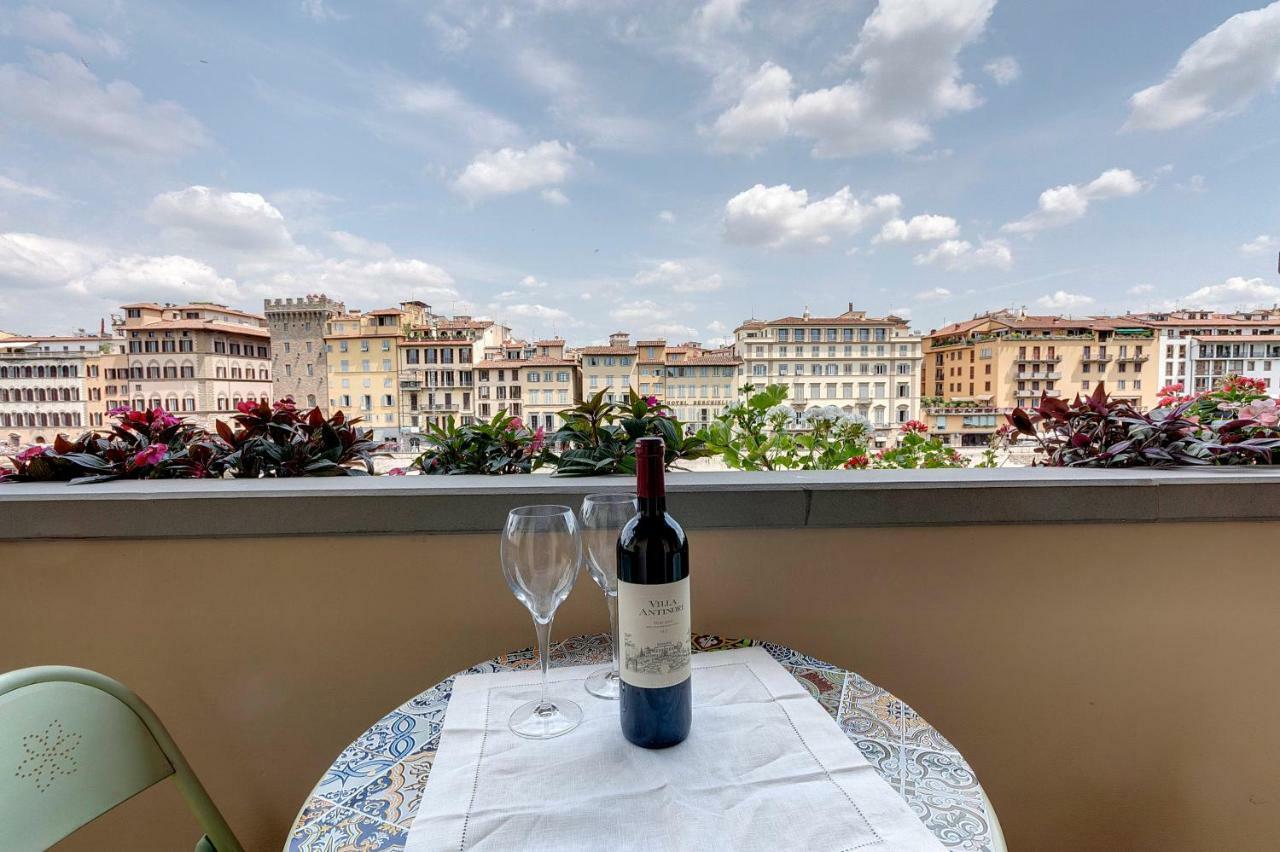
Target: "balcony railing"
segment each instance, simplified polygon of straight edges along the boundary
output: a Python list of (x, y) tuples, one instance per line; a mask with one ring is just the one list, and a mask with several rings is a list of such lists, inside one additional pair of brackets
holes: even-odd
[(1100, 354), (1094, 355), (1086, 354), (1081, 357), (1081, 363), (1108, 363), (1113, 360), (1113, 356)]
[(1023, 380), (1056, 380), (1061, 379), (1062, 374), (1058, 372), (1048, 372), (1039, 371), (1035, 372), (1019, 372), (1016, 379)]
[(1020, 355), (1014, 359), (1016, 363), (1044, 363), (1057, 364), (1061, 362), (1063, 356), (1057, 355), (1047, 355), (1043, 356), (1031, 355), (1028, 356)]
[(1119, 356), (1116, 360), (1119, 362), (1142, 363), (1149, 361), (1149, 355), (1129, 355), (1127, 356)]
[[(1228, 752), (1238, 778), (1269, 778), (1280, 743), (1275, 726), (1222, 725), (1208, 738), (1188, 728), (1185, 706), (1167, 699), (1190, 688), (1230, 698), (1229, 711), (1261, 717), (1280, 700), (1280, 672), (1239, 650), (1280, 647), (1280, 622), (1266, 603), (1280, 598), (1280, 572), (1261, 570), (1266, 561), (1222, 558), (1223, 553), (1271, 553), (1280, 530), (1280, 471), (1023, 469), (670, 474), (669, 506), (697, 546), (695, 629), (780, 642), (835, 664), (855, 668), (910, 702), (978, 767), (1013, 848), (1033, 848), (1046, 836), (1071, 849), (1112, 848), (1116, 837), (1161, 836), (1171, 825), (1214, 848), (1249, 849), (1274, 832), (1274, 816), (1231, 784), (1199, 786), (1189, 809), (1184, 788), (1197, 767), (1218, 765)], [(528, 618), (511, 598), (495, 567), (498, 529), (510, 507), (540, 503), (578, 505), (587, 492), (633, 489), (629, 478), (559, 479), (527, 476), (113, 482), (90, 486), (0, 485), (0, 672), (48, 660), (92, 666), (124, 679), (158, 711), (247, 849), (276, 849), (320, 774), (357, 733), (420, 690), (483, 659), (532, 644)], [(148, 837), (147, 849), (181, 848), (191, 825), (169, 795), (140, 797), (86, 828), (99, 848), (119, 848), (121, 837)], [(607, 628), (599, 591), (584, 579), (558, 610), (553, 640)], [(1081, 791), (1082, 779), (1142, 804), (1130, 810), (1098, 808)], [(993, 697), (1009, 699), (1015, 682), (1019, 733), (1010, 736), (1007, 714), (991, 713)], [(1088, 536), (1092, 562), (1062, 543), (1066, 523)], [(1103, 710), (1063, 713), (1088, 699)], [(201, 603), (177, 613), (175, 595)]]

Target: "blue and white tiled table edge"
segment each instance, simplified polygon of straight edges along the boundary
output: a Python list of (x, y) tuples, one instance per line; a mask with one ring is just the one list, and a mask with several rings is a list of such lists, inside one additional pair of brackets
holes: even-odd
[[(857, 674), (776, 644), (699, 635), (693, 641), (697, 653), (755, 645), (766, 648), (828, 711), (879, 774), (899, 794), (946, 848), (971, 852), (1001, 852), (1004, 840), (977, 778), (960, 753), (909, 706)], [(340, 754), (304, 803), (288, 836), (286, 852), (397, 852), (404, 847), (435, 756), (455, 675), (424, 691), (378, 721)], [(606, 664), (610, 658), (609, 636), (603, 634), (566, 639), (553, 649), (553, 665)], [(537, 666), (537, 656), (531, 648), (473, 666), (466, 673), (509, 671)]]

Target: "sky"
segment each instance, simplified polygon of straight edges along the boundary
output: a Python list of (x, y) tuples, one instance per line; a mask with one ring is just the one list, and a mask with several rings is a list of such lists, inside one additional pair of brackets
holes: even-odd
[(0, 1), (0, 329), (37, 334), (93, 329), (123, 302), (207, 300), (260, 311), (263, 298), (322, 292), (365, 310), (420, 298), (439, 312), (497, 318), (528, 339), (559, 335), (578, 345), (601, 341), (614, 330), (715, 344), (745, 319), (860, 310), (905, 316), (922, 331), (999, 307), (1078, 315), (1189, 306), (1226, 310), (1280, 303), (1280, 3), (1174, 0), (1082, 4), (1076, 0), (637, 1), (603, 0), (288, 0), (219, 3), (118, 0)]

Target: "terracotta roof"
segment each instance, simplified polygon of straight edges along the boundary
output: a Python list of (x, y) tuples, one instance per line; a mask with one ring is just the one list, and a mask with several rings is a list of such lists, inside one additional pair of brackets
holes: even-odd
[(404, 315), (408, 313), (400, 309), (392, 308), (387, 308), (383, 309), (368, 311), (366, 315)]
[(640, 340), (636, 341), (636, 346), (666, 346), (666, 339), (655, 339), (653, 340)]
[(244, 311), (213, 303), (201, 303), (197, 302), (182, 305), (168, 306), (170, 309), (179, 310), (209, 310), (262, 320), (266, 318), (261, 314)]
[(801, 317), (791, 316), (760, 322), (760, 325), (774, 326), (789, 325), (847, 325), (854, 324), (863, 325), (906, 324), (904, 319), (892, 315), (880, 318), (866, 316), (865, 311), (848, 311), (837, 316), (823, 317)]
[(538, 346), (563, 346), (567, 342), (562, 338), (552, 338), (550, 339), (536, 340), (533, 345)]
[(142, 308), (163, 309), (165, 306), (155, 303), (132, 303), (130, 304), (120, 305), (121, 309)]
[(485, 359), (473, 364), (474, 367), (480, 369), (515, 369), (528, 363), (526, 360), (500, 359)]
[[(1206, 335), (1192, 334), (1193, 338), (1200, 341), (1231, 342), (1236, 343), (1265, 342), (1280, 341), (1280, 334), (1223, 335), (1205, 334)], [(1, 346), (3, 341), (0, 341)]]
[(635, 355), (638, 350), (634, 347), (587, 346), (576, 349), (577, 354), (586, 355)]
[(265, 327), (216, 322), (211, 320), (161, 320), (138, 326), (127, 326), (126, 331), (133, 332), (164, 330), (188, 330), (213, 331), (267, 338), (270, 338), (270, 331)]
[(737, 366), (743, 363), (742, 359), (730, 353), (720, 352), (712, 352), (678, 363), (678, 366)]
[(571, 359), (564, 359), (549, 357), (539, 356), (534, 358), (524, 359), (519, 362), (520, 366), (538, 367), (555, 366), (575, 366), (575, 362)]

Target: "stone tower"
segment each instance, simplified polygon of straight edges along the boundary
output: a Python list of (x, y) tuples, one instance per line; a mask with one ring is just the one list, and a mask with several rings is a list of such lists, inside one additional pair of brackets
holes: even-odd
[(327, 360), (324, 337), (327, 319), (345, 312), (345, 305), (322, 294), (311, 294), (304, 297), (264, 299), (264, 311), (271, 334), (273, 388), (275, 400), (290, 397), (301, 407), (310, 408), (318, 405), (327, 412), (330, 400), (327, 378)]

